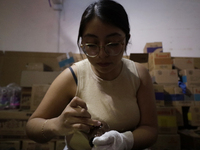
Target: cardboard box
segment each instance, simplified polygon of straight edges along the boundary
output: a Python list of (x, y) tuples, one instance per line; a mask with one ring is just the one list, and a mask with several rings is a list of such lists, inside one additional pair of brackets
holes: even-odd
[(0, 62), (3, 61), (2, 68), (0, 75), (0, 86), (6, 86), (11, 83), (15, 83), (19, 85), (20, 85), (21, 73), (24, 70), (26, 70), (26, 64), (30, 62), (33, 63), (43, 63), (51, 67), (53, 71), (60, 71), (60, 68), (58, 62), (56, 58), (61, 55), (66, 54), (64, 53), (53, 53), (35, 52), (23, 52), (9, 51), (5, 51), (5, 53), (3, 53), (3, 59), (0, 59)]
[(152, 42), (150, 43), (146, 43), (146, 44), (143, 50), (144, 53), (159, 53), (163, 52), (163, 49), (162, 42)]
[(32, 112), (23, 111), (13, 110), (9, 110), (4, 111), (0, 111), (0, 137), (2, 138), (6, 137), (9, 138), (18, 137), (22, 138), (26, 138), (25, 126), (26, 126), (27, 121), (32, 114)]
[(190, 125), (195, 126), (200, 126), (200, 106), (192, 106), (189, 108), (188, 115), (188, 120), (190, 124)]
[(153, 150), (181, 150), (180, 135), (176, 134), (160, 134), (159, 133), (158, 138), (156, 142), (150, 149)]
[[(3, 58), (4, 54), (3, 51), (0, 51), (0, 80), (3, 74)], [(1, 83), (0, 85), (1, 87)]]
[(33, 71), (53, 71), (52, 68), (43, 63), (33, 63), (29, 62), (31, 63), (27, 63), (26, 68), (26, 70)]
[(189, 69), (194, 69), (194, 59), (192, 58), (173, 58), (173, 65), (176, 69), (180, 70)]
[(176, 116), (177, 122), (177, 126), (184, 126), (183, 112), (182, 107), (183, 106), (173, 106), (176, 110)]
[(51, 85), (45, 84), (35, 84), (32, 86), (31, 97), (31, 102), (30, 109), (31, 111), (35, 111), (36, 109), (39, 105), (46, 93), (50, 86)]
[(200, 58), (193, 58), (194, 60), (194, 68), (196, 69), (200, 69)]
[(154, 70), (159, 69), (164, 69), (171, 70), (172, 68), (172, 64), (171, 53), (167, 52), (168, 53), (150, 53), (149, 56), (149, 69), (150, 71), (156, 69)]
[(81, 54), (73, 53), (73, 57), (75, 62), (77, 62), (87, 58), (85, 54)]
[(187, 69), (179, 71), (179, 75), (181, 76), (182, 82), (184, 82), (187, 87), (195, 87), (200, 86), (200, 69)]
[(168, 85), (173, 86), (177, 86), (178, 84), (178, 73), (176, 69), (171, 69), (173, 70), (152, 70), (150, 73), (150, 74), (152, 78), (152, 82), (157, 84), (161, 84), (166, 86)]
[(54, 80), (60, 73), (60, 71), (47, 72), (35, 71), (22, 71), (21, 78), (20, 86), (23, 87), (32, 87), (33, 84), (51, 84)]
[(159, 84), (153, 84), (155, 96), (156, 101), (156, 105), (159, 106), (164, 106), (165, 105), (164, 100), (164, 86)]
[(165, 105), (172, 106), (190, 106), (194, 105), (194, 101), (187, 101), (184, 99), (184, 95), (182, 91), (182, 88), (181, 88), (177, 86), (173, 87), (174, 86), (166, 86), (168, 87), (164, 87), (164, 92), (165, 90), (164, 95)]
[(193, 106), (194, 104), (194, 98), (193, 87), (186, 87), (186, 90), (184, 96), (184, 100), (187, 102), (192, 104), (189, 106)]
[(32, 89), (31, 87), (22, 87), (21, 93), (20, 106), (20, 110), (30, 110), (31, 97), (31, 93)]
[(133, 62), (137, 62), (141, 64), (147, 69), (149, 69), (148, 64), (148, 57), (149, 57), (147, 53), (131, 53), (130, 56), (130, 60), (135, 61)]
[(2, 140), (4, 141), (0, 141), (0, 150), (20, 150), (21, 146), (21, 141), (10, 141)]
[(200, 107), (200, 87), (195, 87), (193, 88), (194, 100), (194, 105), (199, 105)]
[(183, 150), (187, 149), (185, 150), (200, 150), (200, 133), (199, 135), (200, 130), (183, 130), (179, 131), (179, 133), (181, 141), (181, 147)]
[(54, 150), (55, 144), (55, 142), (53, 141), (51, 141), (47, 143), (42, 144), (34, 142), (35, 141), (27, 140), (23, 140), (22, 143), (22, 150)]
[(172, 107), (157, 107), (157, 111), (158, 123), (158, 130), (159, 134), (176, 134), (177, 132), (177, 122), (176, 113), (176, 109)]

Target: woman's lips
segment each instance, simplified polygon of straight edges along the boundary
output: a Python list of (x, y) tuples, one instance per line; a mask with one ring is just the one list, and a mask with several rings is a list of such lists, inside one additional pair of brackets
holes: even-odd
[(108, 67), (110, 64), (111, 63), (96, 63), (101, 67)]

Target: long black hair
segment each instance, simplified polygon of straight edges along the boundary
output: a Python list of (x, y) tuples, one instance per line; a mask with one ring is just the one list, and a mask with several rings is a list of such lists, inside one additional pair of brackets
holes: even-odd
[(79, 47), (79, 43), (81, 36), (82, 38), (83, 33), (88, 22), (92, 20), (94, 17), (98, 17), (100, 19), (104, 22), (111, 24), (119, 28), (125, 33), (126, 37), (126, 44), (128, 43), (130, 36), (130, 27), (127, 13), (122, 5), (112, 0), (100, 0), (98, 1), (93, 3), (88, 6), (84, 12), (81, 19), (78, 36), (77, 43)]

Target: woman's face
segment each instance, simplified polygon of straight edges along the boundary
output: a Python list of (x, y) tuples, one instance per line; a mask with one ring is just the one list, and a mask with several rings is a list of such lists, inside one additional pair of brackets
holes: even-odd
[(121, 71), (122, 65), (122, 61), (121, 61), (126, 45), (125, 41), (126, 41), (125, 37), (125, 33), (119, 28), (109, 24), (103, 22), (99, 19), (96, 17), (93, 19), (88, 23), (87, 24), (85, 29), (83, 33), (81, 44), (92, 43), (100, 46), (104, 46), (109, 43), (114, 42), (114, 43), (119, 42), (125, 43), (120, 47), (122, 47), (121, 51), (118, 55), (114, 56), (110, 56), (104, 51), (104, 47), (100, 49), (100, 50), (99, 54), (95, 57), (91, 57), (87, 56), (88, 60), (92, 64), (92, 68), (96, 75), (103, 79), (107, 80), (111, 80), (116, 78), (119, 74)]

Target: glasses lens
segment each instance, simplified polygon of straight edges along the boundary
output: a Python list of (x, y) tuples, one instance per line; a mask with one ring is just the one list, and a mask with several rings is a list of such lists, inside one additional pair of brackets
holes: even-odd
[(105, 48), (106, 52), (110, 55), (117, 55), (121, 52), (122, 48), (122, 44), (120, 43), (111, 43), (107, 44)]
[(98, 55), (99, 51), (99, 49), (97, 45), (93, 44), (85, 44), (83, 48), (84, 52), (89, 56), (93, 56), (93, 57), (97, 55)]

